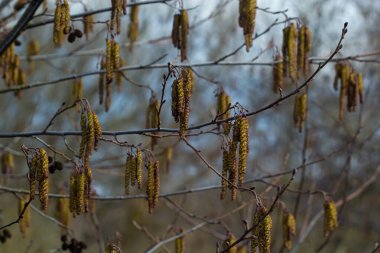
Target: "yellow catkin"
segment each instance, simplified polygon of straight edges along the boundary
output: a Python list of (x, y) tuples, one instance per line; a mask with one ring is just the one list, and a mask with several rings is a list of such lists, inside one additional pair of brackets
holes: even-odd
[[(25, 210), (23, 215), (23, 219), (21, 219), (19, 223), (20, 231), (23, 237), (25, 238), (27, 232), (27, 228), (30, 227), (30, 210), (29, 205)], [(18, 214), (21, 215), (21, 214), (24, 209), (26, 204), (25, 199), (21, 198), (19, 201), (19, 207)]]
[(138, 188), (139, 189), (143, 188), (142, 187), (142, 152), (140, 148), (137, 148), (136, 155), (136, 177)]
[(116, 15), (115, 19), (116, 25), (116, 34), (120, 34), (121, 30), (121, 23), (122, 7), (123, 9), (121, 0), (116, 0)]
[(132, 50), (135, 42), (136, 42), (138, 37), (139, 21), (138, 19), (139, 7), (138, 5), (133, 5), (131, 8), (130, 20), (131, 22), (128, 27), (128, 37), (130, 40), (130, 44), (129, 49)]
[(253, 225), (254, 229), (252, 230), (251, 249), (251, 253), (252, 253), (256, 252), (256, 248), (258, 247), (260, 253), (270, 253), (271, 243), (271, 238), (272, 220), (270, 216), (271, 215), (266, 215), (267, 210), (265, 209), (267, 208), (260, 206), (256, 211), (253, 220)]
[(87, 117), (86, 113), (82, 112), (81, 115), (80, 125), (81, 127), (81, 135), (80, 152), (80, 157), (83, 157), (85, 153), (86, 144), (87, 144), (86, 140), (87, 130)]
[(239, 143), (240, 141), (239, 148), (239, 156), (238, 175), (238, 186), (241, 187), (243, 183), (244, 177), (246, 173), (247, 167), (248, 146), (248, 120), (246, 117), (242, 117), (238, 119), (240, 120), (239, 126), (239, 132), (240, 130), (239, 137)]
[(331, 199), (327, 198), (324, 203), (324, 235), (327, 236), (338, 227), (338, 223), (337, 212), (335, 204)]
[(359, 100), (362, 105), (364, 101), (364, 92), (363, 77), (361, 73), (359, 73), (358, 76), (358, 86)]
[(132, 158), (133, 158), (131, 154), (128, 154), (127, 156), (125, 168), (125, 174), (124, 187), (124, 191), (127, 196), (130, 192), (130, 188), (131, 172), (131, 162)]
[(283, 213), (282, 221), (283, 229), (283, 235), (284, 247), (289, 250), (292, 248), (292, 237), (295, 236), (296, 232), (296, 223), (295, 218), (288, 210), (284, 210)]
[(303, 72), (306, 77), (309, 73), (310, 68), (309, 59), (309, 53), (311, 52), (312, 46), (312, 34), (309, 28), (305, 26), (305, 52), (303, 60), (304, 64), (303, 65), (304, 67)]
[(113, 67), (115, 70), (119, 70), (121, 64), (120, 59), (120, 47), (119, 45), (115, 40), (112, 44), (112, 55), (113, 63)]
[(39, 154), (39, 162), (38, 160), (39, 165), (37, 171), (37, 178), (39, 185), (39, 198), (41, 205), (41, 209), (45, 212), (47, 211), (48, 205), (48, 176), (49, 172), (48, 167), (49, 165), (48, 156), (45, 150), (41, 148), (38, 150)]
[(172, 35), (171, 33), (172, 42), (174, 46), (174, 47), (179, 49), (181, 48), (180, 31), (180, 27), (181, 15), (179, 14), (175, 14), (173, 20)]
[(37, 55), (40, 51), (40, 44), (38, 40), (31, 40), (28, 44), (27, 51), (27, 55), (29, 59), (32, 56)]
[(260, 214), (258, 210), (257, 209), (253, 217), (252, 222), (253, 227), (252, 231), (252, 235), (250, 245), (250, 253), (256, 253), (256, 248), (258, 247), (259, 243), (259, 230), (260, 226), (259, 224)]
[(301, 93), (303, 94), (297, 95), (295, 96), (295, 100), (294, 104), (293, 115), (294, 126), (299, 129), (299, 132), (302, 132), (307, 115), (307, 96), (306, 92)]
[(54, 18), (54, 28), (53, 37), (53, 41), (56, 46), (60, 45), (62, 41), (60, 33), (61, 35), (62, 31), (61, 23), (62, 15), (62, 8), (60, 2), (60, 0), (56, 0), (56, 8)]
[(341, 84), (339, 100), (339, 119), (342, 120), (344, 116), (344, 104), (347, 91), (350, 73), (350, 67), (348, 64), (344, 64), (341, 68), (340, 79), (341, 77)]
[(302, 76), (304, 69), (305, 48), (306, 40), (305, 41), (306, 34), (306, 28), (307, 27), (303, 26), (299, 29), (298, 34), (297, 53), (297, 74), (298, 80)]
[[(185, 253), (185, 241), (184, 236), (179, 236), (181, 237), (176, 238), (175, 243), (175, 253)], [(178, 234), (184, 233), (182, 229), (179, 229)]]
[(249, 50), (252, 46), (254, 29), (255, 25), (256, 9), (256, 0), (240, 0), (239, 3), (239, 26), (243, 28), (243, 32), (245, 37), (246, 51), (248, 52)]
[[(105, 72), (104, 74), (103, 72), (99, 74), (98, 86), (99, 100), (99, 104), (101, 104), (103, 103), (104, 95), (104, 88), (105, 76)], [(101, 68), (100, 70), (102, 71), (106, 70), (106, 61), (104, 57), (102, 57), (101, 60), (100, 64)]]
[(94, 147), (95, 139), (95, 132), (96, 132), (95, 128), (94, 117), (94, 113), (90, 110), (88, 110), (87, 113), (87, 118), (86, 137), (86, 148), (85, 155), (86, 157), (90, 156)]
[(29, 174), (28, 174), (30, 186), (30, 198), (34, 200), (36, 188), (37, 172), (39, 164), (39, 156), (36, 152), (29, 163)]
[[(184, 95), (183, 108), (182, 112), (180, 112), (180, 136), (184, 136), (185, 132), (188, 127), (189, 120), (190, 106), (190, 102), (193, 90), (194, 84), (194, 77), (193, 77), (191, 68), (184, 68), (181, 70), (181, 74), (183, 82), (183, 91)], [(177, 102), (180, 103), (180, 101)]]
[(146, 190), (147, 197), (148, 203), (148, 209), (149, 213), (152, 213), (154, 205), (154, 165), (152, 161), (149, 161), (147, 166), (148, 172), (148, 176)]
[(153, 199), (153, 207), (156, 207), (158, 203), (160, 187), (160, 183), (159, 168), (159, 161), (155, 161), (154, 166), (154, 182)]
[(289, 24), (289, 31), (287, 44), (288, 58), (288, 62), (289, 66), (288, 68), (290, 80), (295, 81), (297, 78), (297, 30), (294, 23)]
[(112, 52), (113, 46), (114, 41), (110, 39), (106, 39), (106, 77), (107, 83), (111, 83), (113, 79), (113, 73), (114, 63), (113, 56)]
[(171, 164), (173, 157), (173, 148), (170, 146), (165, 149), (165, 172), (166, 174), (169, 173)]
[(189, 27), (188, 14), (186, 10), (181, 10), (180, 13), (180, 18), (181, 28), (180, 35), (180, 39), (181, 47), (180, 45), (181, 55), (181, 62), (187, 60), (188, 39)]
[(93, 32), (93, 25), (94, 19), (93, 15), (91, 15), (83, 17), (83, 26), (84, 24), (83, 30), (87, 40), (88, 40), (90, 33)]
[(98, 148), (99, 138), (101, 137), (102, 133), (102, 128), (99, 121), (98, 117), (95, 112), (92, 112), (93, 116), (94, 128), (94, 150), (97, 150)]
[[(229, 146), (228, 161), (229, 172), (229, 176), (228, 178), (230, 183), (228, 185), (231, 190), (231, 199), (234, 200), (236, 199), (237, 195), (236, 185), (237, 185), (238, 172), (236, 158), (236, 153), (238, 142), (235, 140), (231, 142)], [(236, 126), (236, 122), (235, 120), (234, 129)]]
[(86, 177), (84, 173), (82, 172), (77, 172), (75, 176), (75, 190), (76, 190), (75, 194), (76, 214), (78, 215), (85, 212), (85, 191), (86, 185), (85, 187), (86, 181)]
[(70, 211), (73, 215), (74, 216), (76, 215), (77, 203), (77, 198), (76, 196), (77, 192), (76, 177), (75, 173), (73, 173), (70, 175), (69, 188), (69, 209)]
[(5, 174), (9, 174), (13, 173), (14, 167), (14, 161), (13, 154), (9, 152), (4, 152), (1, 159), (2, 159), (1, 164), (2, 162), (2, 173)]
[(64, 29), (64, 34), (68, 34), (70, 32), (71, 28), (70, 10), (70, 7), (68, 3), (68, 0), (64, 0), (63, 5), (64, 10), (65, 8), (65, 13), (64, 20), (65, 18)]
[(131, 182), (131, 186), (135, 186), (136, 182), (136, 157), (132, 155), (131, 160), (130, 167), (131, 175), (130, 173), (131, 180), (130, 178)]
[[(172, 116), (173, 116), (176, 123), (180, 122), (179, 121), (178, 101), (178, 100), (178, 79), (174, 80), (172, 85), (171, 88), (171, 94), (172, 102), (171, 106)], [(183, 90), (181, 91), (183, 92)], [(181, 94), (183, 95), (183, 93)]]
[(111, 0), (111, 11), (110, 26), (110, 30), (113, 31), (115, 26), (116, 11), (117, 5), (117, 1), (119, 0)]
[(282, 56), (280, 54), (276, 54), (274, 57), (274, 61), (278, 62), (273, 65), (273, 71), (272, 69), (273, 75), (273, 84), (272, 89), (274, 93), (276, 93), (281, 89), (283, 89), (284, 81), (283, 76), (284, 78), (284, 72), (283, 74), (284, 69), (284, 65)]
[[(55, 215), (56, 219), (62, 223), (63, 225), (68, 226), (70, 219), (69, 200), (66, 198), (59, 198), (58, 197), (56, 206)], [(64, 194), (66, 193), (62, 190), (60, 190), (60, 194)]]

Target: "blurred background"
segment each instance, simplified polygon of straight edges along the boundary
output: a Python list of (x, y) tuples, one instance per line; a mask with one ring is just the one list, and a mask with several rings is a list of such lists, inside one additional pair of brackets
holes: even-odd
[[(297, 234), (293, 243), (296, 247), (292, 252), (371, 252), (380, 241), (379, 202), (380, 185), (376, 181), (367, 186), (366, 182), (376, 173), (380, 164), (379, 149), (379, 70), (380, 31), (377, 26), (380, 22), (380, 2), (352, 0), (266, 1), (259, 0), (254, 34), (262, 35), (253, 41), (253, 48), (247, 53), (243, 48), (224, 61), (229, 62), (255, 62), (259, 65), (234, 65), (194, 67), (196, 84), (191, 102), (190, 126), (210, 122), (216, 116), (217, 92), (221, 87), (230, 95), (233, 104), (237, 102), (251, 113), (276, 100), (280, 95), (272, 92), (272, 65), (258, 64), (272, 62), (275, 49), (281, 50), (284, 19), (296, 17), (312, 31), (312, 72), (318, 67), (319, 58), (326, 59), (334, 50), (340, 37), (344, 22), (348, 22), (348, 32), (343, 42), (343, 48), (336, 57), (344, 57), (375, 53), (349, 62), (354, 69), (363, 74), (364, 80), (365, 102), (357, 112), (345, 113), (345, 119), (338, 121), (339, 92), (334, 90), (335, 62), (328, 63), (311, 82), (308, 91), (308, 114), (305, 131), (301, 133), (293, 125), (292, 117), (294, 98), (289, 98), (273, 108), (249, 118), (249, 154), (246, 181), (260, 179), (246, 186), (253, 187), (266, 206), (270, 206), (277, 193), (276, 187), (288, 182), (290, 175), (262, 178), (305, 165), (304, 170), (298, 170), (294, 180), (273, 210), (272, 252), (282, 252), (282, 207), (286, 206), (292, 212), (297, 209)], [(103, 243), (120, 241), (122, 252), (143, 252), (160, 240), (174, 236), (180, 228), (187, 230), (205, 221), (210, 223), (185, 236), (186, 252), (215, 252), (217, 243), (221, 244), (228, 231), (239, 237), (244, 231), (244, 220), (251, 224), (256, 204), (252, 194), (245, 192), (239, 193), (237, 201), (219, 200), (220, 189), (213, 189), (162, 198), (152, 214), (148, 214), (148, 205), (145, 198), (96, 201), (96, 214), (83, 214), (70, 220), (69, 235), (87, 243), (88, 248), (83, 252), (100, 252)], [(106, 25), (110, 11), (94, 15), (94, 30), (87, 40), (82, 38), (57, 48), (52, 44), (53, 27), (51, 23), (26, 30), (17, 38), (22, 44), (15, 49), (21, 58), (21, 66), (27, 73), (27, 84), (34, 84), (99, 70), (100, 56), (105, 53)], [(167, 73), (167, 67), (129, 70), (124, 72), (130, 81), (123, 80), (120, 93), (114, 83), (112, 89), (112, 103), (108, 113), (98, 101), (98, 74), (83, 77), (83, 95), (90, 103), (105, 131), (139, 130), (145, 128), (145, 112), (153, 92), (160, 98), (162, 89), (163, 75)], [(188, 10), (190, 22), (188, 64), (212, 62), (232, 52), (244, 43), (243, 30), (238, 26), (239, 0), (183, 0), (183, 6)], [(114, 38), (122, 45), (121, 56), (128, 66), (154, 64), (180, 64), (179, 51), (172, 45), (170, 36), (174, 14), (178, 13), (180, 2), (174, 1), (142, 5), (139, 9), (139, 34), (133, 50), (129, 50), (129, 40), (127, 36), (130, 8), (121, 21), (122, 33)], [(64, 101), (68, 105), (75, 101), (72, 91), (73, 79), (30, 89), (23, 90), (20, 99), (11, 92), (0, 94), (0, 133), (42, 131)], [(153, 151), (161, 166), (161, 193), (165, 194), (186, 190), (220, 185), (220, 179), (178, 136), (163, 134)], [(91, 157), (95, 190), (100, 197), (115, 197), (124, 195), (124, 167), (128, 149), (107, 141), (102, 141), (98, 150)], [(60, 236), (66, 232), (46, 216), (32, 210), (31, 227), (23, 239), (17, 224), (9, 228), (13, 237), (0, 245), (0, 252), (60, 252)], [(0, 186), (14, 189), (28, 189), (29, 185), (26, 175), (28, 168), (20, 146), (42, 147), (42, 142), (34, 138), (0, 138), (0, 153), (11, 152), (14, 156), (15, 168), (11, 175), (1, 174)], [(217, 170), (221, 172), (223, 139), (220, 135), (194, 130), (188, 140)], [(329, 193), (336, 202), (357, 191), (359, 195), (339, 207), (339, 227), (327, 241), (323, 234), (323, 218), (313, 220), (323, 208), (323, 196), (312, 192)], [(17, 219), (18, 201), (14, 194), (0, 189), (0, 226)], [(60, 131), (79, 131), (80, 113), (73, 109), (59, 116), (49, 130)], [(42, 140), (70, 157), (74, 156), (65, 143), (78, 152), (80, 137), (39, 136)], [(64, 170), (51, 174), (49, 193), (58, 193), (60, 187), (67, 184), (72, 167), (58, 154), (48, 151), (49, 155), (64, 163)], [(111, 1), (99, 0), (69, 1), (72, 15), (110, 7)], [(170, 113), (170, 86), (173, 79), (169, 79), (165, 95), (166, 102), (163, 106), (161, 128), (178, 128)], [(136, 134), (119, 136), (118, 141), (150, 148), (151, 137)], [(55, 1), (49, 0), (46, 12), (32, 20), (31, 24), (51, 19), (55, 9)], [(33, 40), (38, 40), (41, 48), (39, 54), (27, 60), (27, 44)], [(11, 29), (20, 16), (20, 12), (1, 27), (2, 34)], [(11, 1), (0, 13), (0, 20), (10, 14), (16, 1)], [(47, 215), (54, 216), (57, 199), (51, 198)], [(174, 252), (174, 242), (170, 242), (156, 252)], [(292, 91), (297, 85), (287, 80), (282, 94)], [(82, 18), (77, 18), (73, 23), (74, 27), (83, 30)], [(169, 161), (164, 157), (169, 146), (173, 151), (173, 158)], [(131, 196), (145, 194), (145, 190), (133, 190)], [(0, 79), (0, 92), (8, 88)], [(210, 126), (201, 130), (206, 132), (214, 127)], [(223, 219), (212, 220), (228, 213)]]

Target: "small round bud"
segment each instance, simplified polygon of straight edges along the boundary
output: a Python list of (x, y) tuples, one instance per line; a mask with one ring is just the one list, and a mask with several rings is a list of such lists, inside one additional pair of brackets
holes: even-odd
[(81, 38), (83, 36), (83, 32), (81, 30), (77, 29), (75, 29), (74, 32), (75, 36), (79, 38)]

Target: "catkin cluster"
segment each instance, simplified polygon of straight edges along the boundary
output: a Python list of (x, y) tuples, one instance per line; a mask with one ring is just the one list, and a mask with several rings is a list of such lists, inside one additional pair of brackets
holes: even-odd
[[(221, 90), (217, 95), (217, 119), (222, 120), (224, 120), (230, 117), (231, 98), (230, 97), (224, 90)], [(230, 131), (231, 125), (231, 123), (230, 122), (223, 122), (222, 125), (224, 132), (227, 136)], [(218, 126), (220, 125), (219, 123)]]
[(345, 62), (338, 62), (335, 67), (336, 75), (334, 81), (334, 89), (338, 91), (338, 83), (339, 79), (341, 84), (340, 88), (339, 105), (339, 119), (342, 120), (344, 116), (344, 104), (346, 99), (346, 105), (347, 111), (352, 112), (356, 110), (358, 103), (358, 99), (361, 105), (364, 101), (363, 86), (363, 78), (361, 73), (359, 73), (352, 68), (351, 68), (349, 64)]
[(89, 107), (83, 109), (81, 115), (81, 119), (80, 123), (82, 135), (80, 146), (80, 156), (82, 160), (84, 169), (85, 183), (86, 193), (87, 199), (91, 194), (92, 173), (89, 159), (93, 150), (97, 150), (98, 146), (99, 137), (100, 137), (102, 133), (102, 129), (97, 116)]
[[(19, 225), (20, 231), (23, 237), (25, 238), (27, 230), (30, 227), (31, 223), (30, 207), (28, 206), (25, 210), (23, 216), (23, 218), (19, 221)], [(19, 202), (19, 206), (18, 213), (20, 216), (21, 214), (24, 209), (27, 200), (23, 198), (20, 198)]]
[(292, 237), (295, 236), (296, 232), (296, 221), (294, 215), (290, 213), (287, 209), (284, 209), (283, 212), (282, 222), (283, 226), (283, 235), (284, 247), (289, 250), (292, 248)]
[(115, 28), (115, 23), (116, 25), (116, 34), (120, 34), (121, 30), (121, 16), (123, 11), (123, 14), (126, 14), (126, 10), (127, 0), (111, 0), (111, 12), (110, 29), (112, 32)]
[[(1, 73), (5, 83), (8, 87), (16, 85), (22, 85), (26, 84), (26, 75), (25, 71), (21, 69), (20, 64), (20, 59), (19, 55), (15, 53), (15, 46), (13, 42), (8, 49), (0, 56), (0, 73)], [(21, 94), (20, 92), (16, 92), (15, 95), (20, 96)]]
[[(231, 199), (235, 200), (237, 196), (237, 186), (241, 187), (242, 186), (247, 167), (248, 145), (248, 119), (244, 116), (238, 116), (234, 123), (232, 131), (232, 139), (229, 143), (228, 151), (226, 150), (223, 151), (223, 156), (222, 183), (222, 188), (220, 197), (224, 200), (227, 190), (227, 185), (231, 190)], [(226, 179), (228, 175), (228, 183)]]
[(30, 198), (34, 200), (36, 188), (37, 181), (38, 185), (39, 199), (41, 204), (41, 209), (46, 212), (48, 205), (48, 191), (49, 163), (48, 156), (45, 150), (41, 148), (38, 148), (28, 163), (29, 167), (29, 172), (30, 194)]
[[(58, 198), (56, 203), (55, 216), (58, 221), (60, 221), (63, 225), (68, 226), (70, 219), (70, 212), (69, 199), (65, 198)], [(62, 188), (59, 192), (61, 194), (65, 194), (65, 192)]]
[(295, 96), (295, 99), (293, 113), (293, 119), (295, 127), (299, 129), (299, 132), (302, 132), (307, 115), (307, 94), (306, 92), (302, 92), (304, 93)]
[(120, 51), (120, 47), (118, 43), (112, 37), (111, 39), (107, 38), (106, 41), (106, 52), (105, 61), (102, 57), (101, 64), (101, 70), (106, 70), (105, 76), (102, 72), (99, 77), (99, 100), (100, 104), (103, 103), (104, 89), (104, 83), (106, 80), (106, 88), (105, 86), (106, 93), (105, 110), (108, 112), (111, 102), (111, 83), (114, 78), (114, 71), (120, 69), (121, 65)]
[(12, 153), (8, 152), (4, 152), (1, 157), (1, 170), (2, 174), (9, 174), (13, 173), (14, 167), (14, 158)]
[(256, 249), (258, 246), (259, 252), (260, 253), (270, 253), (271, 243), (271, 238), (272, 220), (270, 216), (265, 214), (267, 211), (265, 207), (258, 207), (255, 214), (253, 219), (253, 223), (254, 229), (252, 230), (251, 249), (251, 253), (256, 253)]
[(245, 38), (246, 51), (248, 52), (249, 50), (252, 46), (254, 29), (255, 25), (256, 11), (256, 0), (240, 0), (239, 3), (239, 26), (243, 28), (243, 31)]
[(298, 30), (294, 23), (290, 23), (287, 27), (283, 29), (283, 45), (282, 49), (283, 53), (283, 75), (286, 76), (288, 75), (292, 81), (295, 81), (303, 76), (308, 75), (309, 71), (309, 64), (308, 57), (311, 50), (312, 44), (312, 38), (311, 32), (308, 27), (303, 25)]
[(127, 156), (125, 170), (125, 194), (129, 195), (130, 191), (130, 186), (135, 186), (137, 182), (138, 189), (142, 189), (142, 164), (143, 160), (142, 156), (142, 152), (140, 148), (137, 148), (135, 154), (129, 153)]
[(83, 29), (86, 39), (88, 40), (90, 33), (94, 32), (93, 31), (94, 16), (93, 15), (90, 15), (83, 17)]
[(70, 33), (71, 28), (70, 7), (68, 3), (68, 0), (56, 0), (56, 8), (54, 18), (54, 26), (53, 39), (53, 43), (57, 46), (61, 46), (65, 35)]
[(180, 136), (183, 137), (187, 128), (188, 128), (190, 109), (190, 100), (193, 92), (194, 86), (194, 77), (191, 68), (181, 68), (181, 72), (179, 77), (173, 81), (172, 87), (172, 94), (171, 92), (172, 102), (171, 108), (172, 110), (172, 114), (174, 118), (177, 123), (179, 122), (180, 128)]
[(139, 7), (138, 5), (134, 5), (131, 7), (130, 22), (130, 23), (128, 27), (128, 37), (130, 41), (130, 44), (129, 49), (132, 50), (135, 42), (137, 41), (139, 30), (139, 17), (138, 19), (139, 11)]
[(324, 235), (327, 236), (334, 230), (338, 227), (338, 223), (337, 212), (335, 204), (333, 200), (329, 198), (327, 198), (324, 203)]
[[(175, 253), (185, 253), (185, 241), (184, 236), (179, 236), (181, 237), (176, 238), (175, 243)], [(178, 231), (178, 235), (179, 234), (183, 233), (183, 229), (181, 227)]]
[(186, 10), (181, 10), (179, 14), (175, 14), (173, 20), (173, 24), (171, 38), (172, 36), (172, 42), (175, 48), (178, 48), (181, 52), (181, 62), (186, 60), (187, 58), (188, 38), (189, 31), (189, 27), (188, 14)]
[(273, 68), (272, 72), (273, 76), (273, 84), (272, 89), (274, 93), (276, 93), (281, 89), (282, 91), (284, 84), (284, 64), (282, 56), (278, 53), (276, 53), (274, 57), (274, 61), (278, 63), (273, 64)]
[(149, 211), (150, 214), (156, 206), (158, 202), (160, 184), (159, 169), (159, 163), (158, 161), (152, 162), (154, 161), (149, 160), (147, 166), (148, 172), (148, 176), (146, 189)]

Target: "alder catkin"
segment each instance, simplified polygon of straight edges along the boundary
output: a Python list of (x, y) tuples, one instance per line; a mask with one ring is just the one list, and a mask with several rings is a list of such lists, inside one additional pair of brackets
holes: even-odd
[(143, 188), (142, 187), (142, 152), (140, 148), (137, 148), (136, 155), (136, 177), (138, 188), (139, 189)]
[(246, 51), (249, 52), (249, 50), (252, 46), (254, 29), (255, 25), (256, 9), (256, 0), (240, 0), (239, 3), (239, 26), (243, 28), (243, 31), (245, 38)]
[[(181, 237), (176, 238), (175, 243), (175, 253), (185, 253), (185, 243), (184, 236), (179, 236)], [(177, 234), (179, 234), (183, 233), (183, 229), (181, 228), (179, 229)]]
[(294, 215), (290, 213), (286, 208), (285, 210), (283, 210), (282, 224), (283, 226), (283, 239), (284, 247), (288, 250), (290, 250), (292, 247), (292, 237), (295, 236), (296, 232), (296, 223)]
[(37, 178), (39, 185), (39, 198), (41, 205), (41, 209), (45, 212), (47, 211), (48, 203), (48, 177), (49, 171), (48, 167), (49, 165), (48, 156), (45, 150), (41, 148), (40, 147), (38, 151), (39, 153), (39, 158), (37, 172)]
[(134, 5), (131, 7), (130, 22), (131, 22), (128, 27), (128, 37), (130, 40), (130, 44), (129, 49), (132, 50), (135, 42), (136, 42), (138, 37), (139, 21), (138, 19), (139, 7), (138, 5)]
[(154, 197), (154, 166), (153, 162), (149, 160), (147, 167), (148, 171), (148, 176), (146, 190), (147, 197), (148, 203), (148, 209), (149, 213), (152, 213), (153, 209)]
[(240, 120), (239, 127), (239, 154), (238, 175), (238, 186), (241, 187), (243, 183), (244, 177), (246, 173), (247, 166), (248, 146), (248, 120), (246, 117), (242, 117), (238, 119)]
[(126, 195), (128, 195), (130, 193), (130, 189), (131, 171), (131, 162), (132, 156), (133, 155), (129, 154), (127, 156), (125, 168), (125, 175), (124, 190)]
[(175, 14), (173, 20), (172, 35), (171, 33), (172, 42), (174, 46), (174, 47), (179, 49), (181, 48), (180, 31), (180, 27), (181, 15), (179, 14)]
[(272, 69), (273, 75), (273, 84), (272, 89), (274, 93), (277, 93), (280, 89), (282, 90), (283, 89), (284, 81), (284, 65), (282, 56), (278, 53), (274, 56), (274, 61), (279, 63), (277, 63), (273, 64), (273, 71)]
[(332, 232), (338, 227), (338, 223), (337, 212), (335, 204), (333, 200), (327, 197), (324, 203), (324, 235), (327, 236)]
[(288, 60), (289, 68), (288, 66), (289, 76), (292, 81), (296, 81), (297, 77), (297, 30), (294, 23), (289, 24), (289, 31), (287, 45), (288, 56)]
[(99, 139), (102, 134), (102, 128), (99, 121), (98, 117), (95, 112), (92, 112), (94, 125), (94, 150), (97, 150), (98, 148)]
[[(58, 198), (57, 200), (55, 214), (56, 219), (63, 224), (63, 225), (68, 226), (70, 219), (69, 200), (66, 198)], [(65, 193), (62, 189), (58, 192), (61, 194), (65, 194)]]
[(182, 9), (180, 12), (180, 18), (181, 28), (180, 35), (180, 39), (181, 47), (180, 45), (181, 57), (181, 62), (187, 60), (187, 56), (188, 40), (189, 26), (188, 15), (187, 11)]
[(154, 182), (153, 199), (153, 208), (157, 206), (159, 197), (160, 184), (159, 167), (159, 161), (155, 161), (154, 166)]
[(302, 75), (304, 70), (304, 60), (305, 56), (306, 40), (305, 41), (306, 33), (306, 27), (302, 25), (298, 32), (297, 54), (297, 75), (298, 79), (301, 78)]
[(227, 150), (223, 150), (222, 168), (222, 172), (221, 187), (220, 199), (224, 199), (226, 197), (227, 189), (227, 183), (228, 183), (226, 179), (228, 175), (229, 164), (228, 163), (228, 152)]

